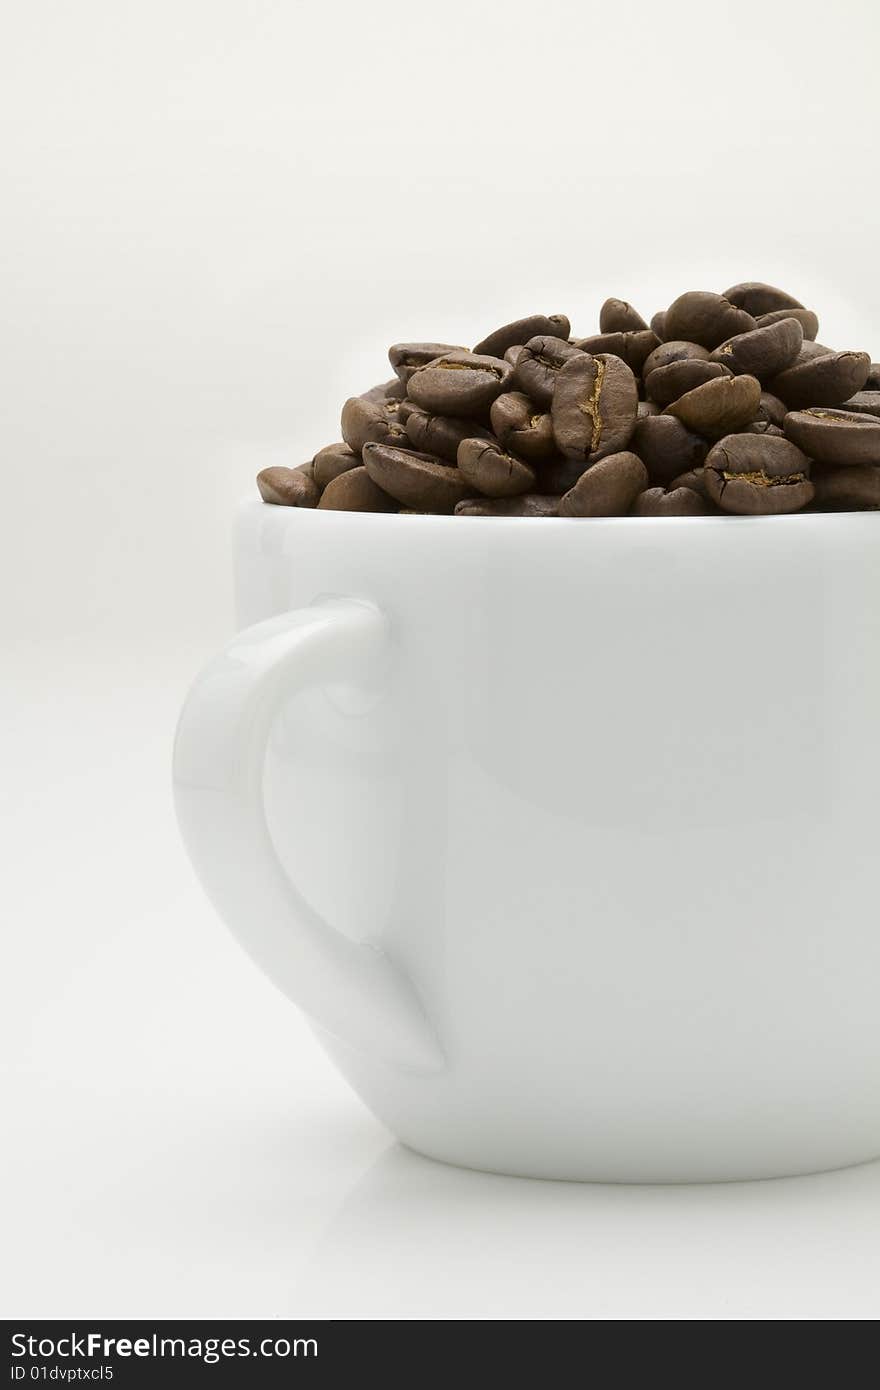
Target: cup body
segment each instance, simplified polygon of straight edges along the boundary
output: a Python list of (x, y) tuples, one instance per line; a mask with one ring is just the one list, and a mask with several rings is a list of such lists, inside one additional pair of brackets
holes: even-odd
[(287, 703), (274, 724), (264, 776), (268, 823), (282, 864), (314, 907), (344, 934), (382, 946), (409, 976), (441, 1043), (445, 1064), (431, 1076), (390, 1065), (323, 1033), (322, 1042), (365, 1103), (404, 1143), (447, 1162), (537, 1177), (627, 1181), (678, 1181), (762, 1177), (855, 1163), (880, 1153), (880, 936), (876, 904), (880, 681), (880, 520), (872, 513), (755, 518), (551, 520), (355, 515), (274, 507), (243, 503), (236, 540), (238, 618), (242, 627), (332, 594), (368, 598), (389, 616), (388, 658), (368, 685), (313, 690)]

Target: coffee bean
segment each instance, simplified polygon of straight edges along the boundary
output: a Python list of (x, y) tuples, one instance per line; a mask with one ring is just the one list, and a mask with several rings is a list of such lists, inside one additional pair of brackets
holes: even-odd
[(341, 419), (341, 431), (344, 441), (353, 452), (360, 455), (364, 445), (369, 441), (396, 443), (407, 442), (403, 427), (396, 418), (396, 410), (390, 411), (387, 403), (360, 396), (350, 398), (344, 403)]
[(450, 463), (456, 463), (458, 447), (462, 440), (476, 437), (492, 439), (492, 433), (471, 420), (441, 415), (433, 415), (415, 406), (409, 413), (404, 426), (408, 441), (414, 450), (438, 457)]
[(670, 404), (687, 392), (708, 381), (731, 375), (729, 369), (717, 362), (704, 361), (696, 359), (686, 359), (672, 362), (665, 366), (656, 368), (645, 379), (645, 387), (650, 397), (662, 407)]
[(462, 501), (455, 508), (455, 515), (510, 517), (551, 517), (557, 515), (559, 498), (555, 496), (545, 496), (538, 494), (528, 494), (521, 497), (495, 500), (483, 498), (473, 498)]
[(784, 308), (758, 316), (756, 322), (759, 328), (764, 327), (787, 318), (795, 318), (801, 325), (805, 340), (811, 341), (815, 339), (818, 333), (819, 323), (817, 316), (813, 311), (806, 309), (793, 307), (789, 309)]
[(410, 378), (417, 369), (449, 353), (467, 351), (465, 347), (440, 343), (401, 343), (392, 345), (388, 351), (389, 360), (401, 383), (408, 384)]
[(360, 394), (362, 399), (383, 404), (393, 401), (401, 400), (405, 394), (405, 385), (399, 378), (395, 377), (388, 381), (375, 386)]
[(364, 448), (364, 464), (372, 480), (387, 493), (405, 506), (439, 512), (451, 512), (457, 503), (469, 495), (471, 489), (457, 468), (444, 463), (436, 457), (420, 453), (409, 452), (375, 443), (368, 443)]
[(661, 310), (654, 314), (650, 321), (650, 327), (660, 342), (666, 341), (666, 310)]
[(601, 333), (640, 331), (648, 329), (648, 324), (628, 302), (615, 298), (608, 298), (603, 304), (600, 310), (599, 326)]
[(414, 371), (408, 382), (408, 394), (411, 400), (429, 412), (457, 417), (486, 413), (493, 400), (510, 385), (512, 368), (501, 359), (455, 350)]
[(553, 398), (557, 377), (564, 363), (574, 357), (582, 355), (576, 347), (564, 340), (550, 336), (540, 335), (533, 338), (523, 347), (513, 370), (512, 387), (525, 394), (539, 406), (549, 406)]
[(803, 343), (803, 328), (795, 318), (787, 318), (730, 339), (718, 347), (712, 354), (712, 360), (724, 364), (736, 375), (747, 374), (755, 376), (762, 382), (775, 376), (795, 361)]
[(670, 493), (681, 488), (695, 492), (707, 502), (711, 501), (707, 487), (704, 467), (700, 467), (689, 470), (673, 479), (669, 483), (667, 489)]
[(843, 409), (873, 416), (880, 416), (880, 390), (870, 390), (866, 389), (855, 394), (842, 404)]
[(570, 321), (565, 315), (557, 314), (552, 316), (534, 315), (513, 322), (495, 330), (472, 348), (475, 354), (502, 358), (511, 347), (524, 345), (533, 338), (540, 336), (548, 336), (565, 340), (569, 338), (571, 330)]
[(880, 391), (880, 363), (872, 362), (868, 377), (865, 384), (865, 389), (870, 392), (876, 392)]
[(553, 430), (560, 451), (568, 457), (595, 460), (624, 449), (633, 433), (637, 418), (638, 396), (635, 378), (629, 367), (618, 357), (608, 354), (576, 353), (559, 371), (551, 410)]
[(711, 350), (730, 337), (753, 330), (756, 326), (754, 318), (748, 313), (732, 304), (725, 297), (712, 293), (692, 290), (680, 296), (667, 308), (665, 325), (667, 338), (696, 342)]
[(503, 360), (509, 363), (514, 368), (518, 360), (523, 351), (523, 345), (517, 345), (508, 349), (503, 355)]
[(841, 404), (854, 394), (862, 390), (870, 370), (870, 359), (866, 353), (844, 351), (816, 357), (788, 368), (773, 379), (770, 389), (792, 409), (813, 406), (833, 406)]
[(724, 377), (709, 381), (688, 392), (666, 408), (665, 413), (678, 417), (688, 429), (711, 438), (717, 438), (735, 431), (753, 419), (760, 401), (761, 389), (757, 378), (747, 375), (732, 377)]
[(652, 372), (672, 363), (687, 360), (697, 360), (708, 361), (710, 357), (709, 350), (695, 343), (684, 341), (671, 340), (661, 344), (649, 354), (643, 365), (642, 373), (645, 380)]
[(834, 349), (814, 341), (804, 339), (797, 356), (791, 365), (796, 366), (818, 357), (833, 355)]
[(811, 474), (815, 490), (815, 501), (818, 507), (833, 510), (870, 510), (880, 508), (880, 467), (874, 465), (829, 468), (818, 465)]
[(844, 410), (814, 408), (801, 411), (788, 412), (785, 419), (785, 435), (814, 460), (829, 465), (880, 465), (880, 418)]
[(490, 442), (483, 439), (464, 439), (458, 449), (458, 470), (471, 488), (488, 497), (495, 498), (511, 497), (530, 492), (534, 489), (536, 480), (534, 471), (525, 463), (502, 450), (496, 442)]
[(705, 466), (706, 485), (710, 496), (724, 511), (747, 515), (768, 515), (798, 511), (812, 500), (815, 491), (809, 479), (809, 460), (789, 439), (745, 434), (730, 434), (718, 442), (708, 454)]
[(667, 490), (657, 487), (646, 490), (639, 494), (632, 508), (632, 515), (646, 517), (674, 517), (703, 516), (709, 514), (713, 509), (707, 500), (697, 492), (685, 486), (680, 486)]
[(607, 332), (574, 341), (574, 346), (590, 354), (611, 353), (623, 359), (635, 374), (641, 373), (646, 357), (659, 346), (656, 336), (650, 329), (625, 332)]
[(265, 468), (257, 474), (257, 486), (264, 502), (270, 502), (279, 507), (316, 507), (321, 493), (315, 481), (299, 468), (283, 468), (279, 464), (269, 468)]
[(767, 421), (757, 419), (752, 421), (747, 425), (741, 427), (741, 432), (779, 437), (784, 437), (784, 429)]
[(312, 477), (321, 489), (343, 473), (347, 473), (351, 468), (356, 468), (360, 462), (360, 455), (356, 453), (345, 444), (325, 444), (324, 449), (319, 449), (312, 461)]
[(671, 415), (665, 414), (638, 420), (629, 446), (645, 463), (651, 484), (666, 486), (670, 480), (685, 471), (702, 465), (709, 448), (708, 442), (685, 427), (680, 420)]
[(785, 291), (761, 282), (742, 282), (724, 291), (723, 296), (733, 304), (755, 317), (771, 312), (795, 308), (804, 308), (800, 302)]
[(647, 399), (643, 400), (640, 399), (638, 403), (637, 412), (638, 419), (653, 417), (660, 414), (660, 408), (656, 402)]
[[(318, 504), (318, 509), (369, 512), (394, 512), (398, 510), (398, 503), (372, 480), (366, 467), (361, 465), (342, 473), (326, 486)], [(366, 447), (382, 448), (381, 444)]]
[(530, 463), (535, 463), (552, 458), (557, 452), (550, 413), (540, 412), (522, 392), (510, 391), (498, 397), (491, 407), (490, 418), (492, 428), (497, 438), (504, 447)]
[(762, 392), (755, 417), (755, 421), (764, 421), (774, 425), (781, 426), (787, 412), (785, 404), (769, 392)]
[(559, 501), (559, 516), (601, 517), (626, 515), (639, 493), (647, 487), (648, 473), (642, 461), (632, 452), (620, 452), (605, 457), (587, 469), (576, 483)]

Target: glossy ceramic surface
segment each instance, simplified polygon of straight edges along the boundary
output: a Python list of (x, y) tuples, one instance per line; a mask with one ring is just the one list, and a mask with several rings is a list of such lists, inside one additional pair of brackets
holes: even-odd
[(240, 634), (196, 682), (181, 716), (174, 767), (183, 836), (207, 891), (246, 949), (312, 1018), (325, 1046), (368, 1106), (405, 1143), (448, 1162), (531, 1176), (622, 1181), (684, 1181), (769, 1176), (853, 1163), (880, 1154), (880, 1020), (878, 1016), (877, 791), (880, 780), (880, 516), (860, 515), (596, 521), (370, 516), (243, 504), (236, 527)]

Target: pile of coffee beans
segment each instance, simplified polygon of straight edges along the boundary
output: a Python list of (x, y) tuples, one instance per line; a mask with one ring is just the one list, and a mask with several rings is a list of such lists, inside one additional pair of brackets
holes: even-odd
[(760, 282), (743, 282), (721, 293), (686, 291), (647, 323), (628, 302), (610, 297), (601, 307), (598, 334), (574, 338), (566, 315), (534, 315), (495, 329), (472, 348), (436, 342), (394, 344), (388, 351), (394, 378), (344, 402), (340, 441), (323, 447), (308, 464), (263, 469), (256, 480), (264, 502), (330, 510), (524, 517), (697, 516), (723, 513), (765, 515), (802, 511), (848, 511), (880, 508), (880, 367), (866, 352), (834, 350), (817, 342), (817, 315), (785, 291)]

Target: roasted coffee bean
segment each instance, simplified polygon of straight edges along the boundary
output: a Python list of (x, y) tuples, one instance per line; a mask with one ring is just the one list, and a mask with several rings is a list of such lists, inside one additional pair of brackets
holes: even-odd
[(490, 415), (492, 428), (502, 446), (531, 464), (550, 459), (557, 453), (550, 414), (539, 411), (524, 393), (512, 391), (500, 395), (492, 405)]
[(459, 503), (455, 508), (455, 515), (507, 517), (551, 517), (557, 515), (559, 499), (557, 496), (546, 496), (538, 494), (527, 494), (521, 497), (504, 499), (470, 498)]
[(553, 398), (557, 377), (564, 363), (574, 357), (583, 355), (575, 346), (559, 338), (541, 335), (533, 338), (523, 347), (513, 370), (512, 383), (513, 388), (522, 392), (539, 406), (549, 406)]
[(841, 405), (843, 409), (873, 416), (880, 417), (880, 390), (870, 390), (866, 389), (852, 396)]
[(312, 461), (312, 476), (320, 488), (325, 487), (343, 473), (347, 473), (351, 468), (356, 468), (360, 462), (360, 455), (356, 453), (345, 444), (325, 444), (324, 449), (319, 449)]
[(645, 387), (650, 397), (662, 407), (670, 404), (682, 395), (707, 381), (731, 375), (729, 369), (718, 362), (704, 361), (697, 359), (684, 359), (655, 369), (645, 379)]
[(761, 390), (759, 381), (750, 375), (723, 377), (705, 383), (688, 392), (666, 408), (666, 413), (675, 416), (689, 429), (710, 438), (718, 438), (739, 429), (753, 419), (760, 401)]
[(798, 511), (812, 500), (815, 488), (809, 478), (809, 459), (788, 439), (744, 434), (730, 434), (718, 442), (708, 454), (705, 466), (706, 485), (710, 496), (724, 511), (746, 515), (767, 515)]
[(774, 425), (781, 426), (787, 412), (785, 404), (777, 397), (768, 392), (762, 392), (754, 421), (764, 421)]
[(664, 414), (638, 420), (629, 445), (646, 465), (651, 484), (667, 486), (671, 479), (687, 470), (701, 466), (709, 449), (707, 441), (691, 431), (678, 419), (671, 415)]
[(302, 467), (292, 468), (281, 466), (270, 466), (260, 471), (256, 479), (259, 492), (264, 502), (278, 505), (305, 508), (315, 508), (318, 504), (320, 493), (319, 487)]
[(688, 471), (671, 480), (668, 485), (667, 489), (670, 493), (678, 489), (687, 489), (696, 493), (706, 501), (710, 501), (705, 475), (705, 467), (699, 467)]
[(395, 377), (388, 381), (373, 387), (361, 394), (361, 399), (378, 403), (386, 404), (392, 401), (402, 400), (405, 395), (405, 385), (399, 378)]
[(379, 444), (369, 443), (364, 446), (364, 464), (370, 476), (377, 485), (404, 506), (438, 512), (451, 512), (457, 503), (469, 495), (471, 488), (456, 467), (445, 464), (437, 457), (420, 453), (409, 452)]
[(479, 437), (487, 439), (493, 439), (491, 432), (473, 421), (450, 416), (432, 415), (418, 407), (414, 407), (408, 414), (404, 427), (409, 443), (413, 449), (428, 455), (433, 455), (451, 463), (456, 463), (458, 446), (463, 439)]
[(753, 330), (756, 326), (754, 318), (748, 313), (732, 304), (724, 296), (702, 291), (691, 291), (680, 296), (667, 308), (665, 326), (667, 338), (695, 342), (711, 350), (730, 337)]
[(870, 392), (876, 392), (880, 391), (880, 363), (872, 362), (868, 377), (865, 384), (865, 389)]
[(804, 307), (799, 301), (784, 291), (773, 286), (759, 282), (743, 282), (723, 291), (723, 297), (755, 317), (774, 311)]
[(657, 337), (660, 342), (666, 341), (666, 311), (662, 310), (655, 313), (650, 320), (650, 327)]
[(501, 359), (455, 350), (414, 371), (408, 382), (408, 397), (429, 412), (457, 417), (487, 412), (493, 400), (509, 386), (512, 370), (509, 364)]
[(581, 477), (559, 502), (559, 516), (601, 517), (626, 515), (639, 493), (647, 487), (648, 473), (642, 461), (632, 452), (620, 452), (605, 457), (585, 470)]
[(590, 354), (611, 353), (623, 359), (635, 374), (641, 373), (646, 358), (660, 345), (655, 334), (649, 329), (626, 332), (606, 332), (574, 341), (574, 346)]
[(784, 431), (786, 436), (815, 461), (830, 465), (880, 465), (880, 418), (844, 410), (814, 408), (790, 412), (785, 417)]
[(354, 453), (360, 455), (364, 445), (367, 441), (397, 443), (407, 443), (403, 428), (396, 418), (396, 412), (387, 408), (390, 403), (373, 400), (360, 396), (350, 398), (344, 403), (341, 419), (341, 431), (344, 441)]
[(401, 383), (407, 385), (412, 374), (418, 369), (450, 353), (467, 351), (465, 347), (449, 344), (420, 342), (418, 343), (400, 343), (391, 346), (388, 351), (389, 360)]
[(558, 374), (551, 410), (554, 435), (560, 451), (568, 457), (596, 460), (625, 448), (634, 430), (637, 418), (638, 396), (635, 378), (629, 367), (615, 355), (578, 353), (567, 361)]
[(599, 326), (601, 333), (640, 331), (648, 329), (648, 325), (639, 313), (628, 302), (615, 298), (609, 298), (603, 304), (600, 310)]
[(660, 408), (655, 401), (648, 400), (639, 400), (638, 404), (637, 413), (639, 419), (656, 416), (660, 414)]
[(795, 361), (803, 343), (803, 328), (795, 318), (787, 318), (730, 339), (718, 347), (712, 354), (712, 360), (724, 364), (734, 375), (747, 374), (755, 376), (762, 382), (775, 376)]
[(815, 490), (815, 502), (818, 507), (833, 510), (872, 510), (880, 508), (880, 467), (873, 465), (857, 466), (831, 468), (819, 466), (812, 471), (812, 479)]
[[(341, 474), (326, 486), (318, 504), (318, 509), (369, 512), (397, 512), (398, 502), (374, 482), (365, 466), (360, 465)], [(378, 445), (369, 447), (384, 447)]]
[(784, 437), (784, 431), (781, 427), (764, 420), (760, 420), (756, 419), (741, 428), (741, 432), (746, 433)]
[(834, 349), (814, 341), (804, 339), (797, 356), (791, 365), (796, 366), (818, 357), (833, 355)]
[(758, 316), (756, 320), (757, 326), (761, 328), (787, 318), (795, 318), (801, 325), (805, 340), (811, 341), (815, 339), (818, 333), (819, 325), (818, 316), (811, 310), (795, 307), (788, 309), (781, 309)]
[(568, 340), (571, 330), (570, 321), (564, 314), (549, 315), (533, 315), (513, 322), (495, 330), (473, 348), (473, 353), (502, 358), (511, 347), (524, 345), (533, 338), (540, 336), (548, 336)]
[(788, 368), (773, 379), (769, 388), (793, 410), (811, 406), (838, 406), (864, 387), (870, 370), (870, 357), (865, 353), (846, 351), (815, 357)]
[(511, 365), (514, 368), (518, 360), (523, 351), (523, 345), (515, 345), (507, 350), (503, 355), (503, 359)]
[(654, 371), (676, 362), (687, 360), (698, 360), (707, 361), (711, 358), (709, 350), (695, 343), (684, 341), (671, 340), (662, 343), (650, 353), (643, 364), (642, 373), (645, 380)]
[(459, 471), (471, 488), (487, 497), (500, 498), (517, 496), (534, 490), (536, 481), (535, 473), (527, 464), (502, 450), (496, 441), (476, 439), (464, 439), (459, 446), (457, 459)]
[(632, 515), (646, 517), (674, 517), (703, 516), (709, 514), (713, 509), (709, 502), (697, 492), (685, 486), (681, 486), (667, 490), (659, 487), (646, 490), (639, 494), (632, 508)]

